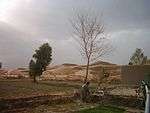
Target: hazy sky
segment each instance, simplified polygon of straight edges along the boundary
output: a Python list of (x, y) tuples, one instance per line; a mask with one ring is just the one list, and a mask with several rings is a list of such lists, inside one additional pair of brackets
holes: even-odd
[(130, 57), (136, 48), (143, 48), (146, 55), (150, 58), (150, 0), (0, 0), (0, 60), (5, 67), (14, 68), (27, 66), (33, 54), (35, 49), (40, 46), (44, 42), (49, 42), (53, 49), (53, 60), (52, 64), (71, 63), (84, 63), (84, 61), (81, 57), (76, 44), (71, 35), (70, 24), (68, 20), (72, 15), (73, 11), (73, 8), (81, 11), (87, 8), (95, 11), (98, 13), (103, 13), (103, 20), (105, 24), (107, 34), (115, 50), (110, 54), (101, 59), (115, 63), (120, 64), (127, 64)]

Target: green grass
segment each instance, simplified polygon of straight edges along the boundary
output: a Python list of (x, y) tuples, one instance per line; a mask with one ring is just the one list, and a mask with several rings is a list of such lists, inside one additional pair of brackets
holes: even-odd
[(87, 109), (80, 110), (78, 113), (124, 113), (125, 110), (120, 108), (109, 106), (98, 106), (98, 107)]

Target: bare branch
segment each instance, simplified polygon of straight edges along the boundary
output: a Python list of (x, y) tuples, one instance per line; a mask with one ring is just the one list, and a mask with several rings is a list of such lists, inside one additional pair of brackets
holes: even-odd
[(85, 59), (86, 57), (87, 63), (87, 69), (88, 71), (88, 66), (90, 62), (90, 61), (94, 61), (97, 60), (104, 55), (109, 52), (110, 52), (109, 44), (105, 42), (107, 41), (105, 34), (104, 25), (99, 17), (93, 14), (90, 15), (89, 13), (79, 13), (71, 20), (71, 24), (74, 31), (74, 36), (78, 43), (79, 43), (81, 54)]

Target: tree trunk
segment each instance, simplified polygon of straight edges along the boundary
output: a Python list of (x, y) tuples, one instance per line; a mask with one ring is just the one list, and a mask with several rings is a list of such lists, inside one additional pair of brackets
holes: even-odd
[(86, 75), (84, 81), (84, 83), (86, 83), (88, 78), (89, 68), (89, 62), (90, 64), (89, 60), (90, 59), (88, 59), (86, 67)]
[(34, 76), (33, 80), (34, 78), (34, 83), (37, 83), (36, 76), (35, 74)]

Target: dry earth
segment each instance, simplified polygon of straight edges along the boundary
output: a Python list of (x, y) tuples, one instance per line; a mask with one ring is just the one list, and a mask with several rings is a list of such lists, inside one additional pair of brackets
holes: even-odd
[[(55, 66), (51, 66), (47, 68), (47, 69), (40, 78), (40, 79), (45, 80), (54, 80), (77, 81), (83, 81), (85, 74), (85, 72), (86, 66), (84, 65), (70, 64), (66, 63), (64, 64)], [(121, 73), (121, 71), (120, 66), (106, 62), (99, 61), (97, 62), (90, 65), (90, 66), (88, 79), (92, 81), (96, 81), (101, 80), (102, 82), (111, 83), (120, 83), (121, 79), (120, 75)], [(9, 69), (1, 69), (0, 72), (0, 78), (25, 78), (29, 77), (28, 73), (28, 69), (24, 68), (21, 68), (17, 69), (13, 69), (15, 70)], [(103, 82), (102, 80), (103, 78)]]
[[(64, 80), (79, 81), (83, 81), (85, 73), (86, 66), (82, 65), (72, 64), (64, 64), (60, 65), (52, 67), (47, 68), (47, 71), (44, 72), (42, 78), (42, 79), (59, 80)], [(105, 62), (97, 62), (95, 63), (90, 65), (89, 74), (88, 79), (92, 81), (96, 81), (100, 79), (104, 78), (106, 79), (102, 79), (106, 82), (109, 83), (113, 82), (116, 83), (120, 83), (121, 80), (121, 76), (120, 78), (121, 71), (120, 66), (117, 66), (117, 65)], [(105, 74), (105, 78), (104, 76)]]

